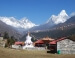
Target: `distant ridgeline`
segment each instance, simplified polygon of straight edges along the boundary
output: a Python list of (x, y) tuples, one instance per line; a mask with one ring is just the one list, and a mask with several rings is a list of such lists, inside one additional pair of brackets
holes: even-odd
[[(74, 16), (70, 18), (64, 23), (62, 23), (52, 27), (51, 29), (45, 31), (37, 32), (33, 32), (32, 34), (39, 39), (40, 38), (48, 36), (53, 38), (57, 38), (55, 39), (62, 37), (68, 37), (72, 39), (72, 38), (75, 38), (75, 16)], [(74, 40), (75, 39), (73, 39), (73, 40)]]
[(57, 30), (47, 31), (43, 32), (33, 33), (32, 34), (38, 38), (38, 39), (43, 37), (47, 37), (48, 36), (54, 38), (67, 37), (71, 36), (75, 34), (75, 28), (71, 28), (73, 29), (70, 29), (66, 30), (68, 29), (64, 30)]
[[(66, 22), (58, 24), (52, 27), (47, 30), (42, 31), (44, 30), (37, 32), (35, 32), (35, 31), (31, 33), (36, 39), (41, 39), (39, 38), (48, 37), (46, 36), (57, 39), (61, 37), (69, 37), (71, 39), (75, 40), (74, 37), (75, 39), (75, 16), (73, 16), (66, 21)], [(25, 41), (25, 34), (22, 38), (22, 41), (24, 39)], [(36, 31), (37, 31), (37, 30), (36, 29)]]
[(75, 34), (68, 37), (68, 38), (74, 41), (75, 41)]
[[(46, 36), (57, 39), (63, 37), (69, 37), (67, 38), (75, 40), (74, 37), (75, 39), (75, 26), (74, 28), (68, 29), (62, 29), (64, 30), (61, 29), (53, 30), (41, 32), (34, 33), (36, 32), (30, 33), (36, 38), (34, 39), (39, 39), (44, 37), (48, 37)], [(22, 40), (25, 40), (25, 36), (26, 36), (25, 34), (22, 38)]]

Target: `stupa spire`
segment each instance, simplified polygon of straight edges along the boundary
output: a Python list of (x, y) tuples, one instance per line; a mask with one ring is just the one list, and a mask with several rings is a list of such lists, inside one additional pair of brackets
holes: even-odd
[(30, 36), (30, 32), (28, 32), (28, 36)]
[(28, 34), (26, 37), (25, 46), (23, 46), (23, 49), (30, 48), (34, 48), (33, 43), (31, 40), (32, 36), (31, 38), (30, 33), (29, 31)]

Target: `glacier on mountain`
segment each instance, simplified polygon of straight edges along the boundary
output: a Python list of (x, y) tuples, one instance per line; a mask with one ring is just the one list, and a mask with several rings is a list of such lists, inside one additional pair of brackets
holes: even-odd
[(51, 16), (47, 22), (48, 23), (54, 22), (53, 23), (53, 24), (57, 24), (66, 22), (69, 17), (66, 12), (67, 11), (63, 10), (57, 15), (59, 16), (53, 15)]
[(0, 20), (8, 25), (9, 25), (16, 28), (24, 29), (28, 29), (33, 27), (36, 26), (35, 24), (30, 21), (26, 18), (22, 18), (21, 20), (16, 19), (13, 17), (0, 17)]
[[(63, 10), (56, 16), (56, 15), (53, 15), (48, 19), (48, 21), (44, 24), (38, 26), (38, 25), (36, 25), (30, 21), (25, 17), (19, 20), (14, 18), (14, 17), (0, 17), (0, 20), (8, 25), (12, 26), (12, 27), (15, 27), (15, 29), (19, 30), (19, 31), (26, 31), (31, 29), (32, 30), (33, 29), (33, 30), (42, 30), (42, 29), (48, 29), (48, 28), (51, 28), (52, 26), (59, 24), (59, 23), (63, 23), (67, 21), (69, 19), (69, 16), (67, 14), (65, 10)], [(37, 26), (35, 27), (35, 26)], [(33, 28), (32, 27), (33, 27)], [(32, 28), (32, 29), (31, 28)]]

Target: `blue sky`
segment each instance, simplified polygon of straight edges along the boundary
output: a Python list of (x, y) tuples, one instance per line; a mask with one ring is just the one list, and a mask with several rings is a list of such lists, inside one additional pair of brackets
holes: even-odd
[(68, 15), (69, 15), (73, 12), (75, 12), (75, 0), (0, 0), (0, 16), (15, 17), (17, 19), (22, 19), (20, 18), (26, 17), (32, 22), (36, 24), (42, 24), (46, 22), (50, 17), (53, 13), (54, 14), (57, 15), (60, 11), (64, 9), (64, 11), (65, 9)]

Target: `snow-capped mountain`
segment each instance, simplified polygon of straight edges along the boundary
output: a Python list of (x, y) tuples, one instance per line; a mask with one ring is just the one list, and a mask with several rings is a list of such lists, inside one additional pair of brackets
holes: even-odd
[(7, 32), (9, 36), (9, 37), (13, 36), (17, 39), (21, 38), (23, 35), (23, 34), (19, 32), (10, 26), (1, 21), (0, 22), (0, 33), (2, 37), (6, 31)]
[(30, 21), (26, 18), (22, 18), (21, 20), (16, 19), (13, 17), (0, 17), (0, 20), (8, 25), (9, 25), (18, 29), (28, 29), (33, 27), (36, 26), (35, 24)]
[(47, 30), (58, 24), (63, 23), (67, 21), (69, 17), (66, 12), (67, 11), (63, 10), (56, 16), (57, 15), (52, 15), (45, 24), (40, 25), (38, 26), (33, 23), (26, 18), (23, 18), (19, 20), (14, 18), (15, 17), (0, 17), (0, 20), (8, 25), (15, 27), (15, 29), (19, 30), (20, 31), (28, 31), (26, 30), (33, 31), (41, 30), (39, 31), (43, 30)]
[(63, 10), (56, 16), (57, 15), (52, 15), (48, 20), (46, 23), (36, 27), (31, 28), (31, 32), (32, 30), (35, 31), (43, 31), (51, 29), (52, 27), (58, 25), (58, 24), (66, 22), (69, 18), (69, 17), (66, 12), (67, 11)]
[(69, 17), (66, 12), (67, 11), (63, 10), (56, 16), (57, 15), (52, 15), (47, 22), (48, 23), (50, 23), (57, 24), (66, 22)]

